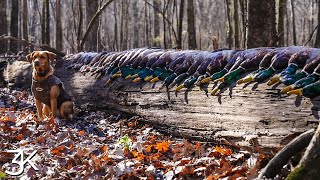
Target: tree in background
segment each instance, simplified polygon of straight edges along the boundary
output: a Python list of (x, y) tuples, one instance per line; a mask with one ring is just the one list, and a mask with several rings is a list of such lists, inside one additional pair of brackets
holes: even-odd
[(320, 48), (320, 26), (319, 28), (320, 24), (319, 26), (320, 22), (320, 0), (318, 3), (318, 13), (317, 17), (318, 21), (317, 30), (316, 40), (314, 46), (318, 48)]
[(41, 34), (42, 44), (45, 44), (50, 45), (50, 15), (49, 4), (49, 0), (43, 0), (42, 9), (41, 26)]
[(23, 28), (22, 26), (23, 32), (23, 38), (24, 40), (29, 41), (28, 28), (28, 4), (27, 0), (23, 0), (22, 11), (23, 11), (22, 14), (23, 14), (22, 18), (23, 24), (22, 23)]
[(285, 16), (286, 12), (287, 0), (277, 0), (279, 1), (278, 10), (279, 14), (278, 12), (278, 39), (279, 37), (278, 45), (280, 46), (284, 46), (284, 28)]
[[(86, 50), (93, 51), (97, 51), (97, 31), (96, 31), (98, 28), (98, 22), (97, 22), (93, 25), (92, 29), (93, 29), (89, 34), (87, 39), (87, 43), (85, 45)], [(95, 14), (97, 12), (98, 8), (99, 5), (97, 0), (91, 1), (93, 0), (86, 0), (86, 26), (88, 26), (92, 18)]]
[(177, 34), (178, 32), (177, 44), (177, 48), (180, 49), (182, 48), (182, 29), (183, 21), (184, 9), (185, 0), (181, 0), (179, 10), (178, 24), (178, 28), (176, 29), (178, 29)]
[[(1, 0), (0, 3), (0, 22), (1, 26), (0, 31), (0, 36), (6, 34), (7, 34), (7, 16), (6, 12), (7, 6), (7, 1), (5, 0)], [(7, 50), (7, 40), (0, 40), (0, 53), (5, 53)]]
[(188, 48), (191, 49), (197, 49), (196, 40), (195, 23), (194, 13), (193, 0), (188, 0), (187, 13), (188, 29)]
[(233, 15), (234, 21), (233, 25), (234, 33), (234, 48), (236, 48), (236, 49), (240, 47), (239, 31), (239, 20), (238, 5), (238, 0), (234, 0), (233, 3), (233, 11), (234, 11)]
[(275, 1), (273, 0), (255, 1), (257, 0), (249, 0), (248, 3), (248, 29), (247, 40), (246, 44), (247, 48), (261, 47), (268, 46), (275, 46), (276, 44), (276, 37), (275, 14)]
[[(155, 10), (154, 11), (154, 18), (153, 23), (154, 33), (153, 46), (158, 47), (160, 47), (160, 21), (159, 12), (158, 12)], [(158, 0), (153, 0), (153, 5), (155, 9), (159, 9), (160, 9), (160, 1)]]
[[(18, 28), (19, 11), (19, 0), (13, 0), (11, 1), (12, 5), (11, 12), (10, 31), (10, 35), (14, 37), (18, 37), (18, 33), (19, 27)], [(13, 40), (10, 40), (10, 49), (8, 49), (12, 52), (18, 52), (19, 48), (18, 42)]]
[(63, 49), (63, 44), (62, 39), (63, 41), (62, 36), (63, 36), (62, 31), (61, 14), (61, 0), (57, 0), (56, 3), (56, 49), (62, 51)]

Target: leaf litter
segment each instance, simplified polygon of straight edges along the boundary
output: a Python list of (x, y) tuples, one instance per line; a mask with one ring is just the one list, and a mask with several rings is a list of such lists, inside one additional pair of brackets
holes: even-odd
[(164, 135), (137, 117), (121, 119), (119, 115), (112, 115), (99, 111), (93, 112), (81, 110), (76, 119), (69, 121), (50, 118), (40, 121), (37, 117), (33, 97), (26, 91), (11, 90), (6, 88), (0, 88), (0, 95), (0, 175), (11, 180), (17, 177), (3, 173), (7, 170), (12, 171), (18, 168), (11, 164), (15, 154), (6, 152), (10, 150), (23, 149), (26, 156), (36, 150), (36, 155), (31, 159), (40, 171), (36, 171), (27, 164), (24, 171), (18, 178), (25, 179), (121, 179), (228, 179), (250, 179), (256, 177), (258, 172), (264, 165), (266, 160), (270, 159), (272, 154), (251, 148), (247, 148), (226, 146), (212, 143), (192, 141)]

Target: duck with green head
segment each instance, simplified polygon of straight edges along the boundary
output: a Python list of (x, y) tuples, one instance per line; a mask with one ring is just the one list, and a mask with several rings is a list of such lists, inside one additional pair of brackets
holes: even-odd
[(273, 57), (271, 61), (272, 61), (270, 66), (266, 69), (257, 73), (254, 78), (254, 81), (257, 82), (262, 82), (266, 80), (273, 75), (273, 74), (286, 68), (288, 65), (289, 60), (292, 55), (300, 51), (305, 47), (299, 46), (289, 46), (280, 51), (274, 56)]
[[(187, 72), (190, 66), (196, 62), (196, 60), (194, 57), (194, 55), (202, 52), (196, 51), (192, 52), (185, 53), (183, 56), (181, 56), (175, 60), (171, 66), (168, 67), (170, 72), (171, 72), (169, 76), (165, 78), (163, 86), (169, 87), (169, 85), (173, 82), (176, 77), (183, 73)], [(174, 63), (175, 62), (180, 62), (178, 63)]]
[(219, 51), (215, 51), (204, 54), (203, 55), (201, 62), (198, 66), (190, 69), (188, 70), (191, 70), (186, 73), (190, 77), (183, 82), (185, 83), (183, 83), (176, 88), (176, 92), (182, 89), (183, 88), (189, 88), (193, 86), (195, 84), (201, 84), (201, 81), (210, 75), (222, 70), (224, 68), (228, 61), (227, 60), (237, 51), (233, 50), (230, 50), (222, 49)]
[(232, 50), (227, 49), (223, 50), (219, 51), (221, 52), (215, 51), (211, 53), (213, 53), (212, 56), (216, 56), (211, 58), (216, 59), (218, 60), (212, 61), (210, 62), (206, 69), (206, 73), (198, 78), (195, 84), (198, 86), (200, 86), (203, 84), (209, 83), (213, 74), (218, 72), (222, 70), (228, 63), (228, 61), (238, 52), (242, 50)]
[[(213, 81), (220, 78), (228, 72), (236, 62), (240, 60), (244, 53), (243, 51), (239, 51), (235, 53), (231, 58), (227, 59), (227, 63), (223, 69), (219, 71), (214, 73), (209, 77), (207, 77), (201, 80), (199, 84), (203, 84), (208, 83), (211, 81)], [(245, 49), (244, 51), (246, 51)]]
[[(320, 57), (318, 57), (311, 62), (312, 63), (307, 64), (304, 68), (300, 73), (303, 74), (305, 74), (306, 77), (302, 78), (298, 80), (292, 84), (287, 86), (281, 90), (281, 94), (282, 92), (283, 94), (293, 90), (302, 88), (320, 79)], [(312, 71), (313, 69), (313, 73)], [(311, 71), (311, 75), (310, 73)]]
[(257, 48), (259, 49), (254, 49), (250, 51), (248, 51), (243, 55), (241, 60), (237, 61), (237, 63), (233, 65), (233, 66), (228, 73), (223, 76), (223, 77), (216, 80), (214, 81), (217, 82), (221, 82), (216, 88), (212, 90), (211, 94), (214, 95), (220, 90), (230, 85), (240, 79), (241, 76), (245, 73), (252, 71), (257, 70), (261, 61), (266, 54), (272, 50), (271, 48)]
[(319, 80), (315, 82), (305, 86), (306, 87), (296, 89), (294, 90), (289, 91), (287, 94), (290, 95), (294, 94), (300, 96), (305, 96), (311, 98), (315, 97), (316, 96), (320, 95), (320, 82)]
[(302, 68), (307, 64), (308, 64), (314, 60), (312, 59), (314, 59), (320, 55), (320, 49), (314, 48), (305, 48), (301, 50), (302, 51), (296, 53), (291, 56), (289, 60), (288, 67), (281, 72), (280, 74), (276, 75), (269, 80), (267, 84), (270, 86), (276, 83), (281, 82), (286, 85), (289, 85), (302, 78), (305, 77), (305, 73), (296, 73), (297, 70)]
[[(159, 76), (159, 75), (167, 72), (165, 68), (170, 62), (171, 62), (178, 56), (182, 53), (182, 51), (174, 50), (171, 50), (164, 52), (158, 59), (156, 62), (151, 65), (150, 70), (151, 68), (151, 74), (144, 78), (144, 81), (149, 82)], [(156, 80), (152, 81), (155, 82), (155, 81)]]
[[(140, 82), (144, 80), (145, 77), (149, 76), (152, 72), (151, 68), (152, 64), (154, 64), (164, 52), (165, 51), (160, 51), (152, 53), (148, 55), (147, 56), (148, 60), (145, 66), (145, 67), (142, 68), (136, 75), (137, 75), (133, 80), (134, 83)], [(134, 74), (133, 77), (135, 76)]]
[(148, 49), (142, 52), (136, 57), (132, 61), (128, 66), (121, 70), (122, 76), (125, 80), (132, 78), (132, 76), (138, 73), (146, 64), (148, 60), (147, 56), (152, 53), (162, 51), (162, 49), (154, 48), (148, 48)]

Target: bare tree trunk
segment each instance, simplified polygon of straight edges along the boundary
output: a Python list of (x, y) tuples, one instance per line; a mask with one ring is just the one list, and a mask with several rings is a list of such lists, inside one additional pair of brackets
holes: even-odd
[(147, 45), (149, 45), (149, 35), (150, 37), (149, 32), (149, 14), (148, 7), (147, 3), (144, 3), (145, 11), (144, 10), (145, 17), (144, 21), (145, 25), (145, 40), (144, 44)]
[[(29, 41), (28, 34), (28, 4), (27, 0), (23, 0), (23, 7), (22, 5), (23, 15), (22, 19), (23, 23), (23, 39), (26, 39), (24, 40)], [(24, 48), (26, 48), (25, 46)]]
[(44, 44), (45, 44), (46, 39), (45, 38), (45, 34), (46, 36), (45, 31), (45, 18), (46, 20), (45, 15), (45, 6), (46, 0), (43, 0), (42, 2), (42, 6), (41, 21), (41, 43)]
[(279, 37), (278, 45), (280, 46), (284, 46), (284, 23), (286, 11), (287, 0), (279, 0), (279, 4), (278, 11), (279, 12), (278, 19), (278, 39)]
[(291, 8), (292, 12), (291, 16), (292, 20), (292, 24), (293, 34), (292, 33), (293, 39), (293, 44), (296, 45), (297, 45), (296, 33), (296, 29), (295, 16), (295, 15), (294, 0), (291, 0)]
[(61, 15), (61, 0), (56, 0), (56, 49), (61, 51), (63, 48), (62, 36), (62, 32)]
[(50, 17), (49, 4), (49, 0), (46, 0), (45, 7), (46, 11), (45, 20), (46, 24), (45, 25), (45, 33), (46, 43), (44, 44), (50, 45)]
[[(154, 34), (153, 45), (157, 47), (160, 47), (160, 22), (159, 13), (154, 9)], [(160, 1), (158, 0), (153, 0), (153, 4), (154, 8), (161, 9), (160, 8)]]
[(79, 46), (78, 47), (78, 51), (84, 50), (83, 49), (84, 43), (85, 43), (88, 37), (88, 35), (92, 29), (93, 26), (96, 21), (99, 17), (103, 11), (113, 0), (110, 0), (108, 1), (104, 4), (102, 6), (95, 14), (90, 21), (90, 22), (81, 41)]
[(234, 19), (234, 46), (235, 48), (239, 48), (240, 47), (239, 36), (239, 21), (238, 6), (238, 0), (234, 0), (233, 3), (234, 7), (233, 5), (234, 13), (233, 15)]
[(134, 25), (133, 30), (133, 47), (135, 48), (139, 47), (139, 23), (138, 25), (139, 19), (138, 8), (137, 1), (133, 1), (132, 6), (133, 16), (135, 24), (134, 22), (133, 27)]
[[(86, 50), (93, 51), (97, 51), (97, 35), (98, 23), (94, 23), (93, 27), (91, 28), (95, 30), (96, 31), (91, 31), (88, 35), (88, 39), (86, 43)], [(97, 0), (91, 1), (93, 0), (86, 0), (86, 16), (87, 20), (86, 24), (88, 25), (90, 22), (90, 21), (96, 12), (97, 12), (98, 8), (98, 2)]]
[[(266, 46), (275, 46), (276, 42), (276, 38), (275, 17), (275, 1), (273, 0), (258, 1), (254, 0), (249, 0), (248, 3), (248, 26), (247, 43), (247, 48), (261, 47)], [(263, 21), (260, 20), (263, 19)]]
[(79, 52), (79, 49), (81, 41), (82, 31), (83, 17), (82, 4), (82, 0), (79, 0), (78, 5), (78, 13), (79, 11), (78, 21), (77, 36), (77, 44), (78, 48), (77, 48)]
[[(18, 38), (18, 24), (19, 6), (19, 0), (12, 0), (11, 18), (10, 27), (10, 35), (14, 37)], [(17, 52), (19, 47), (18, 46), (18, 42), (11, 40), (10, 41), (10, 51), (15, 52)]]
[(320, 20), (320, 2), (318, 1), (317, 5), (318, 3), (318, 18), (317, 16), (318, 21), (318, 25), (316, 39), (314, 46), (315, 47), (320, 48), (320, 26), (319, 28)]
[(182, 34), (183, 22), (184, 8), (185, 0), (181, 0), (180, 5), (179, 11), (178, 26), (178, 33), (177, 44), (177, 48), (180, 49), (182, 48)]
[(194, 13), (193, 0), (188, 0), (187, 12), (188, 26), (188, 39), (189, 49), (197, 49), (196, 40), (195, 23)]
[(247, 30), (247, 0), (239, 0), (240, 4), (241, 13), (242, 21), (242, 47), (244, 48), (246, 43), (246, 39), (247, 35), (246, 36)]
[(233, 42), (232, 40), (233, 34), (232, 29), (231, 16), (230, 5), (229, 0), (225, 0), (226, 8), (227, 19), (228, 23), (227, 34), (227, 43), (230, 50), (232, 47)]
[(117, 51), (119, 46), (118, 43), (118, 26), (117, 11), (118, 11), (117, 8), (117, 4), (116, 2), (118, 1), (114, 1), (114, 13), (115, 11), (114, 16), (115, 21), (114, 24), (114, 36), (113, 49)]
[[(7, 6), (7, 2), (6, 0), (2, 0), (1, 2), (0, 0), (0, 22), (1, 26), (0, 31), (0, 36), (4, 34), (5, 34), (9, 33), (7, 31), (7, 16), (6, 12)], [(8, 41), (6, 40), (2, 40), (4, 41), (0, 41), (0, 54), (3, 53), (5, 53), (7, 50)]]

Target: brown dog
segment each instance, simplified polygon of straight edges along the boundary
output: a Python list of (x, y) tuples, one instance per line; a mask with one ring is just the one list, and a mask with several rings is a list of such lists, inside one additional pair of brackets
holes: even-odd
[(37, 109), (39, 118), (43, 119), (44, 115), (48, 117), (52, 117), (50, 116), (61, 118), (68, 119), (72, 118), (73, 110), (73, 103), (68, 95), (64, 89), (61, 81), (57, 77), (53, 75), (54, 70), (52, 66), (50, 65), (50, 61), (56, 58), (56, 54), (46, 51), (34, 51), (26, 56), (27, 60), (33, 65), (32, 80), (32, 93), (35, 99)]

